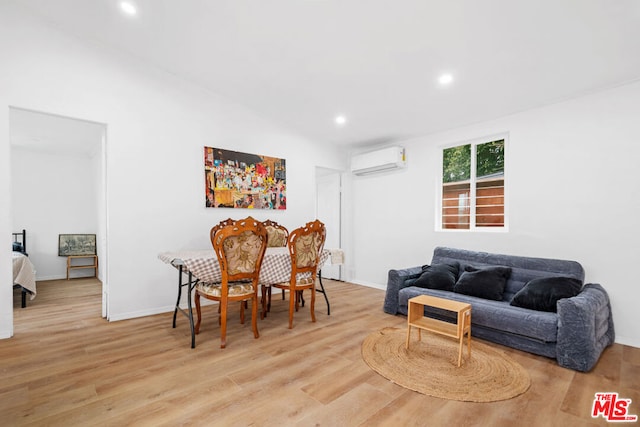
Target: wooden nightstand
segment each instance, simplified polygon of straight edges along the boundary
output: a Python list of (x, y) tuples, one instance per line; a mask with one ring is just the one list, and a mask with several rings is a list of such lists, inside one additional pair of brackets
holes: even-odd
[[(98, 277), (98, 255), (72, 255), (67, 257), (67, 280), (71, 279), (70, 278), (70, 271), (76, 269), (94, 269), (94, 276), (82, 276), (85, 277)], [(75, 259), (91, 259), (92, 263), (90, 264), (82, 263), (84, 264), (73, 264), (71, 261)]]

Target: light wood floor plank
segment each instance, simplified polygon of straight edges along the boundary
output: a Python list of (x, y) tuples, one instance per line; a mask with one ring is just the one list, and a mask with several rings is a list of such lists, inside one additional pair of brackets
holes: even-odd
[(101, 285), (96, 279), (38, 282), (38, 296), (23, 310), (19, 305), (19, 292), (14, 293), (15, 337), (0, 341), (0, 426), (117, 426), (234, 425), (405, 426), (444, 425), (468, 426), (555, 425), (564, 427), (607, 424), (603, 418), (591, 419), (590, 412), (595, 392), (614, 391), (633, 401), (631, 413), (640, 414), (640, 349), (615, 344), (606, 350), (596, 368), (587, 375), (559, 367), (554, 360), (487, 343), (518, 361), (531, 374), (532, 386), (524, 395), (503, 402), (473, 403), (442, 400), (407, 390), (373, 372), (361, 358), (361, 343), (368, 334), (384, 327), (406, 327), (406, 317), (386, 315), (382, 310), (384, 291), (341, 282), (325, 281), (333, 307), (329, 317), (321, 294), (316, 303), (317, 323), (311, 322), (307, 305), (294, 315), (294, 329), (288, 330), (288, 303), (275, 293), (268, 318), (259, 321), (260, 338), (255, 340), (250, 328), (250, 312), (244, 325), (240, 324), (238, 307), (230, 308), (226, 349), (220, 349), (218, 315), (215, 305), (203, 307), (203, 326), (192, 350), (187, 319), (179, 314), (177, 328), (171, 328), (172, 313), (110, 323), (101, 318)]

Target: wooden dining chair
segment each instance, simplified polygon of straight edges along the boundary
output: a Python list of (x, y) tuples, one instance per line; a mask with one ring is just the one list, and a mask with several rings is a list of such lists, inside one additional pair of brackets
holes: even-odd
[[(221, 229), (226, 226), (235, 224), (236, 220), (230, 218), (226, 218), (228, 219), (222, 220), (211, 229), (210, 232), (211, 239), (213, 239), (213, 236)], [(243, 301), (240, 301), (240, 320), (241, 324), (244, 324), (245, 316), (245, 310), (247, 307), (247, 300)], [(220, 313), (220, 303), (218, 306), (218, 313)], [(220, 316), (219, 321), (220, 323)]]
[(251, 301), (252, 311), (252, 329), (255, 339), (259, 337), (257, 325), (258, 289), (260, 269), (267, 245), (267, 232), (262, 223), (249, 216), (245, 219), (235, 221), (231, 224), (212, 228), (210, 235), (213, 247), (220, 265), (221, 273), (221, 283), (198, 283), (195, 288), (195, 301), (197, 316), (197, 322), (195, 326), (195, 334), (199, 333), (201, 322), (201, 312), (200, 297), (219, 302), (220, 311), (221, 339), (221, 348), (226, 348), (227, 314), (228, 305), (230, 301), (240, 301), (242, 311), (244, 301)]
[[(268, 238), (268, 247), (287, 247), (289, 232), (287, 228), (272, 220), (267, 220), (262, 223), (267, 228)], [(261, 284), (261, 295), (262, 307), (261, 318), (266, 317), (266, 313), (270, 310), (271, 294), (271, 285)], [(283, 289), (282, 294), (282, 299), (284, 300), (285, 293)]]
[(298, 311), (300, 298), (304, 290), (309, 289), (311, 293), (310, 310), (312, 322), (316, 321), (315, 314), (316, 278), (322, 252), (326, 238), (326, 229), (324, 224), (318, 220), (307, 223), (304, 227), (298, 228), (291, 232), (288, 239), (288, 247), (291, 260), (291, 273), (289, 282), (277, 284), (273, 285), (274, 287), (289, 291), (289, 329), (293, 328), (293, 320), (294, 310)]

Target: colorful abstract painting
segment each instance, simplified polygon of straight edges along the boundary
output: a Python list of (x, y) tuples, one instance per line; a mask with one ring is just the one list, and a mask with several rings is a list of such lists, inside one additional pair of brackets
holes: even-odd
[(229, 208), (286, 209), (286, 163), (284, 159), (221, 149), (209, 147), (204, 147), (205, 185), (205, 193), (206, 207)]

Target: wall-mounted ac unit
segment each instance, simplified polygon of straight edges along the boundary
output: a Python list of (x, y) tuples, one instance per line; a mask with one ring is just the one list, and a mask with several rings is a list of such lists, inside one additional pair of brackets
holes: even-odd
[(353, 155), (351, 159), (351, 172), (356, 175), (365, 175), (402, 168), (406, 167), (405, 148), (397, 146), (393, 146), (369, 152)]

